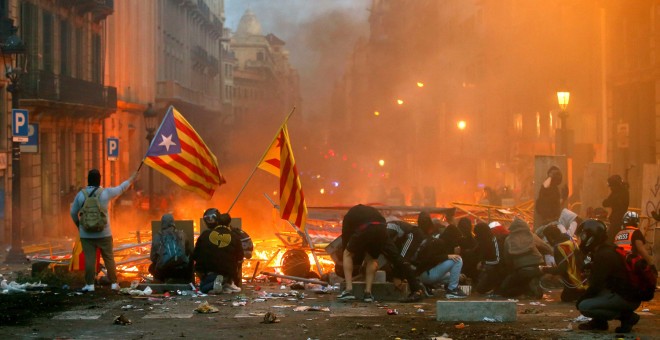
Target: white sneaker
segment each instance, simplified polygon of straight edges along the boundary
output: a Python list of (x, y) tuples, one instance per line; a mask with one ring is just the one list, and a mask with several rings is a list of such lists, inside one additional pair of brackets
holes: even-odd
[(232, 282), (224, 285), (224, 289), (227, 289), (231, 291), (232, 292), (241, 292), (241, 288), (237, 286)]
[(213, 290), (218, 291), (222, 291), (223, 289), (223, 283), (224, 277), (221, 275), (217, 275), (214, 281), (213, 288)]
[(91, 285), (86, 285), (81, 289), (83, 293), (84, 292), (94, 292), (95, 288), (93, 284)]
[(118, 283), (112, 283), (111, 288), (111, 290), (118, 291), (120, 290), (120, 285), (119, 287)]

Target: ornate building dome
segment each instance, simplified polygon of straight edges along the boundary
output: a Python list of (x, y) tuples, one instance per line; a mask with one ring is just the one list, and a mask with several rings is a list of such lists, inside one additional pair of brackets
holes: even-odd
[(262, 35), (261, 25), (257, 19), (255, 14), (248, 8), (241, 18), (237, 30), (236, 34), (239, 36)]

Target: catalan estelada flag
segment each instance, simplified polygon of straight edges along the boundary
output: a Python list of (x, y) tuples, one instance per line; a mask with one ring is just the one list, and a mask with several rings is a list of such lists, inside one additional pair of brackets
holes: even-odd
[(187, 121), (174, 107), (170, 106), (153, 139), (145, 157), (144, 163), (166, 176), (185, 189), (194, 192), (208, 200), (212, 197), (216, 188), (226, 182), (219, 170), (217, 159), (201, 138)]
[(259, 168), (279, 177), (280, 181), (280, 214), (281, 218), (289, 221), (298, 227), (302, 230), (304, 230), (307, 216), (307, 209), (298, 171), (294, 159), (288, 132), (286, 124), (284, 124), (258, 166)]

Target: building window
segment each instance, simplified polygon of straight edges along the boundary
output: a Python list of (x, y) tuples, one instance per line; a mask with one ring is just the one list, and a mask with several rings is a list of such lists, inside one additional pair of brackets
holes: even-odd
[(43, 17), (43, 26), (42, 43), (43, 67), (44, 70), (52, 73), (54, 70), (54, 43), (53, 45), (54, 37), (54, 22), (52, 14), (48, 12), (44, 12)]
[(69, 24), (66, 20), (61, 20), (60, 23), (60, 75), (71, 76), (70, 59), (70, 47), (71, 33)]
[(75, 59), (76, 57), (75, 66), (75, 77), (79, 79), (83, 79), (84, 62), (83, 39), (83, 28), (77, 28), (75, 32)]

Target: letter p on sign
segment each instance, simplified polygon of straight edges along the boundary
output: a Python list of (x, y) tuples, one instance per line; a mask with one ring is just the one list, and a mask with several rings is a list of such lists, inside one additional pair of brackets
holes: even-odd
[(28, 118), (28, 111), (21, 109), (12, 109), (12, 134), (14, 138), (14, 141), (23, 142), (27, 141), (29, 135)]

